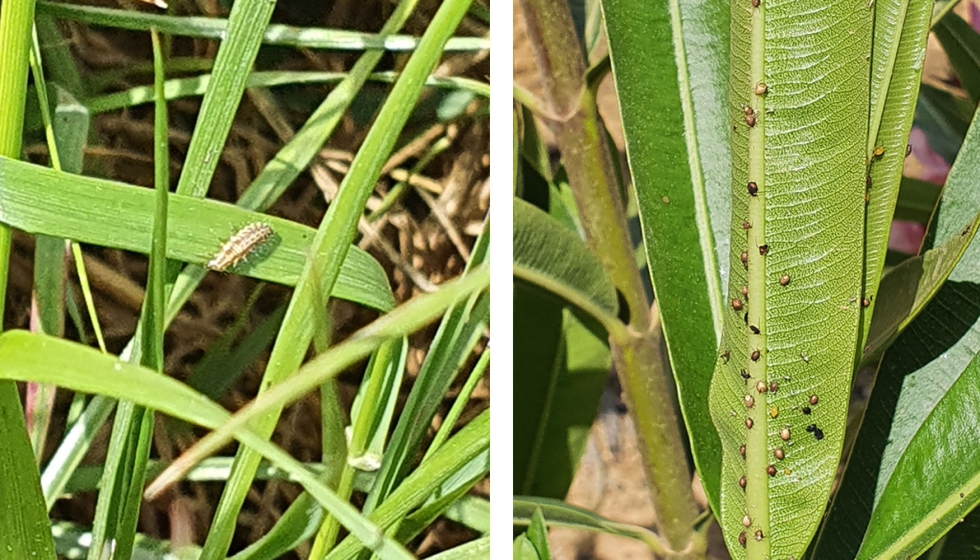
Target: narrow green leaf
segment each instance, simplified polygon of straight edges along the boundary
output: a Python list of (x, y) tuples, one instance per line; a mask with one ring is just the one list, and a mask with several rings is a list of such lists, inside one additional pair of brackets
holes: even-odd
[[(216, 18), (176, 16), (156, 14), (130, 10), (78, 5), (61, 2), (43, 2), (38, 2), (38, 11), (43, 14), (78, 22), (138, 31), (148, 31), (152, 26), (165, 34), (204, 39), (223, 40), (229, 32), (228, 20)], [(380, 49), (392, 51), (412, 51), (418, 47), (420, 39), (404, 35), (384, 37), (379, 34), (371, 34), (340, 29), (304, 28), (273, 24), (267, 26), (262, 38), (264, 44), (316, 49), (345, 50), (363, 50)], [(446, 52), (485, 50), (490, 48), (489, 37), (459, 37), (447, 41)]]
[(604, 272), (600, 263), (590, 252), (581, 238), (547, 214), (526, 202), (515, 197), (514, 202), (514, 249), (515, 277), (549, 290), (575, 308), (582, 311), (581, 317), (587, 321), (590, 317), (604, 325), (614, 322), (618, 307), (615, 288)]
[[(732, 179), (731, 270), (722, 347), (723, 353), (711, 383), (711, 416), (721, 436), (723, 451), (720, 522), (728, 549), (735, 558), (801, 558), (826, 508), (842, 449), (861, 308), (864, 250), (864, 193), (867, 159), (872, 7), (864, 3), (831, 3), (803, 0), (785, 3), (741, 4), (732, 11), (732, 46), (729, 115), (732, 134)], [(803, 413), (803, 406), (812, 407), (812, 416)]]
[(575, 529), (592, 532), (597, 532), (637, 539), (647, 544), (655, 552), (662, 553), (663, 549), (658, 535), (643, 527), (624, 523), (614, 522), (592, 512), (555, 499), (524, 496), (514, 496), (514, 525), (529, 525), (535, 513), (540, 511), (548, 525)]
[(514, 425), (521, 428), (514, 431), (514, 472), (515, 488), (518, 493), (560, 499), (566, 495), (585, 449), (589, 431), (594, 421), (600, 398), (612, 363), (607, 342), (586, 328), (557, 300), (518, 283), (514, 287)]
[[(43, 233), (97, 245), (145, 253), (149, 253), (152, 235), (147, 226), (152, 220), (154, 194), (149, 190), (111, 181), (63, 173), (23, 162), (0, 158), (0, 221), (30, 233)], [(213, 258), (224, 242), (243, 225), (254, 222), (264, 222), (271, 225), (277, 236), (275, 249), (234, 269), (233, 272), (287, 285), (294, 285), (305, 263), (313, 233), (312, 229), (286, 220), (245, 210), (228, 204), (171, 194), (169, 208), (170, 235), (167, 241), (168, 258), (202, 265)], [(385, 274), (375, 260), (355, 247), (350, 252), (334, 296), (382, 310), (392, 309), (393, 301)]]
[(938, 402), (929, 407), (928, 415), (909, 440), (875, 507), (858, 559), (884, 559), (917, 557), (957, 523), (980, 502), (980, 445), (955, 445), (976, 440), (976, 425), (970, 420), (980, 415), (980, 354), (978, 354)]
[(477, 539), (442, 552), (429, 557), (432, 560), (462, 560), (490, 558), (490, 536)]
[[(0, 378), (7, 380), (46, 382), (84, 393), (97, 393), (138, 404), (216, 430), (232, 422), (228, 413), (218, 405), (173, 379), (142, 367), (122, 362), (117, 358), (71, 342), (21, 331), (10, 331), (0, 336)], [(290, 473), (327, 508), (344, 521), (344, 525), (382, 557), (407, 560), (412, 557), (402, 546), (384, 537), (376, 526), (367, 521), (347, 502), (340, 500), (316, 480), (315, 476), (282, 450), (259, 437), (247, 428), (240, 426), (233, 429), (235, 436), (270, 459), (274, 464)], [(344, 345), (336, 347), (331, 355), (334, 359), (326, 368), (325, 379), (365, 356), (378, 341), (364, 345)], [(444, 289), (441, 297), (445, 299), (467, 288), (462, 282), (453, 289)], [(428, 304), (438, 308), (440, 298), (429, 295)], [(415, 326), (413, 322), (403, 322), (400, 327)], [(51, 530), (45, 526), (45, 535)]]
[[(853, 528), (867, 527), (886, 487), (914, 437), (920, 433), (932, 441), (933, 461), (945, 461), (948, 453), (954, 460), (973, 448), (975, 436), (958, 433), (929, 432), (925, 425), (947, 394), (947, 387), (953, 387), (980, 351), (980, 245), (974, 242), (969, 245), (959, 262), (932, 300), (890, 347), (880, 364), (874, 387), (842, 481), (815, 547), (814, 558), (856, 558), (863, 540), (878, 538)], [(975, 187), (980, 178), (980, 126), (973, 124), (970, 128), (958, 157), (950, 172), (940, 205), (926, 238), (942, 244), (962, 233), (964, 224), (974, 219), (980, 207), (980, 194)], [(905, 479), (916, 488), (906, 495), (906, 507), (913, 509), (913, 502), (923, 501), (923, 507), (934, 507), (938, 496), (959, 496), (956, 480), (964, 472), (975, 472), (977, 467), (964, 460), (952, 476), (923, 469), (918, 480)]]
[(521, 534), (515, 539), (513, 547), (512, 558), (515, 560), (540, 560), (537, 551), (534, 546), (525, 534)]
[[(15, 382), (0, 382), (0, 481), (0, 526), (11, 539), (0, 547), (0, 558), (14, 560), (36, 557), (47, 560), (55, 557), (44, 503), (40, 493), (35, 458), (28, 439), (18, 390)], [(0, 156), (17, 158), (21, 155), (22, 134), (35, 4), (33, 0), (9, 0), (0, 4)], [(0, 224), (0, 317), (2, 317), (7, 294), (6, 287), (10, 272), (9, 261), (12, 232), (8, 224)]]
[(867, 342), (877, 303), (885, 301), (879, 294), (879, 285), (884, 267), (897, 200), (900, 195), (901, 179), (923, 69), (931, 5), (928, 0), (877, 0), (874, 5), (875, 19), (871, 82), (871, 106), (868, 143), (865, 149), (869, 162), (865, 227), (865, 253), (863, 295), (871, 304), (863, 310), (856, 356), (858, 362)]
[(532, 516), (531, 522), (527, 530), (526, 534), (538, 553), (538, 557), (544, 560), (551, 560), (551, 556), (547, 539), (547, 529), (542, 511), (538, 507)]
[(176, 193), (202, 199), (206, 194), (236, 112), (240, 103), (247, 79), (262, 42), (262, 37), (277, 3), (266, 0), (239, 0), (233, 4), (229, 16), (227, 29), (217, 53), (212, 74), (215, 85), (205, 93), (186, 155)]
[(651, 3), (640, 0), (602, 0), (626, 142), (650, 272), (683, 413), (698, 470), (713, 508), (718, 511), (721, 446), (707, 411), (709, 384), (719, 342), (724, 311), (723, 294), (728, 275), (729, 238), (726, 230), (731, 213), (729, 195), (731, 153), (728, 143), (729, 120), (727, 115), (729, 39), (729, 2), (714, 0)]
[(882, 280), (876, 297), (881, 305), (877, 307), (871, 324), (863, 358), (864, 363), (876, 362), (882, 350), (915, 319), (936, 294), (954, 269), (973, 240), (980, 225), (980, 214), (955, 236), (939, 247), (927, 251), (921, 256), (907, 259), (890, 271)]
[[(280, 71), (262, 72), (250, 72), (246, 84), (246, 88), (266, 88), (285, 85), (306, 84), (335, 84), (348, 78), (353, 73), (321, 72), (294, 72)], [(140, 86), (90, 99), (85, 104), (94, 115), (152, 102), (152, 86)], [(202, 95), (206, 92), (211, 80), (210, 73), (200, 76), (167, 80), (165, 84), (165, 97), (169, 100)], [(468, 92), (485, 97), (489, 97), (489, 84), (470, 79), (454, 77), (438, 77), (430, 76), (426, 81), (426, 86)], [(365, 75), (367, 80), (384, 83), (391, 83), (397, 80), (399, 74), (392, 72), (376, 72)]]
[(0, 560), (22, 560), (26, 558), (55, 559), (55, 553), (45, 506), (40, 490), (35, 457), (27, 437), (23, 411), (15, 382), (3, 381), (0, 388), (0, 457), (0, 495), (4, 503), (0, 510), (0, 523), (3, 528), (3, 543), (0, 547)]

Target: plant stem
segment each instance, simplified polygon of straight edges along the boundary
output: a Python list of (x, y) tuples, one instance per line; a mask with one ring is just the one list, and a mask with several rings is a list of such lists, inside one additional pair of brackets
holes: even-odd
[(667, 558), (692, 558), (698, 555), (690, 549), (697, 509), (691, 488), (691, 479), (673, 397), (673, 390), (659, 350), (660, 324), (650, 313), (628, 234), (626, 217), (612, 158), (607, 145), (593, 94), (587, 86), (583, 49), (578, 42), (567, 3), (548, 0), (521, 0), (530, 40), (544, 80), (546, 114), (554, 115), (549, 124), (554, 131), (588, 244), (625, 300), (629, 317), (627, 335), (612, 336), (610, 340), (613, 356), (637, 429), (653, 504), (661, 533), (671, 548)]

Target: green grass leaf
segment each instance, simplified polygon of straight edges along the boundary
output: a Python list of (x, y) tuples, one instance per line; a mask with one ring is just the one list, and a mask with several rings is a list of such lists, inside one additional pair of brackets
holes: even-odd
[[(40, 233), (67, 238), (86, 243), (149, 254), (152, 235), (148, 226), (152, 221), (154, 193), (150, 190), (106, 180), (63, 173), (23, 162), (0, 158), (0, 220), (29, 233)], [(270, 224), (276, 234), (273, 249), (234, 268), (232, 272), (287, 285), (295, 285), (306, 261), (313, 235), (313, 229), (289, 221), (215, 201), (170, 194), (167, 254), (169, 259), (202, 265), (210, 260), (232, 234), (248, 223), (263, 222)], [(384, 272), (375, 260), (359, 249), (352, 248), (333, 296), (381, 310), (392, 309), (394, 301)]]

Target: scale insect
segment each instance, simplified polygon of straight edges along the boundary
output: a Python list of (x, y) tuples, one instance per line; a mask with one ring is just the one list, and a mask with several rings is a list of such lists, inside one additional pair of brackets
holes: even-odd
[(273, 230), (268, 224), (260, 223), (252, 223), (245, 226), (232, 236), (221, 248), (215, 256), (205, 265), (208, 269), (216, 271), (223, 271), (243, 261), (274, 234)]

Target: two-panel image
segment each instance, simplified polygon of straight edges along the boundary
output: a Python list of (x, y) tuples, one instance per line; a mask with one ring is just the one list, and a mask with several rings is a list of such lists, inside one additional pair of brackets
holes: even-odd
[(980, 133), (972, 129), (980, 100), (980, 2), (910, 0), (380, 0), (308, 2), (289, 0), (3, 0), (0, 4), (0, 303), (0, 560), (517, 559), (823, 560), (980, 559), (980, 285)]

